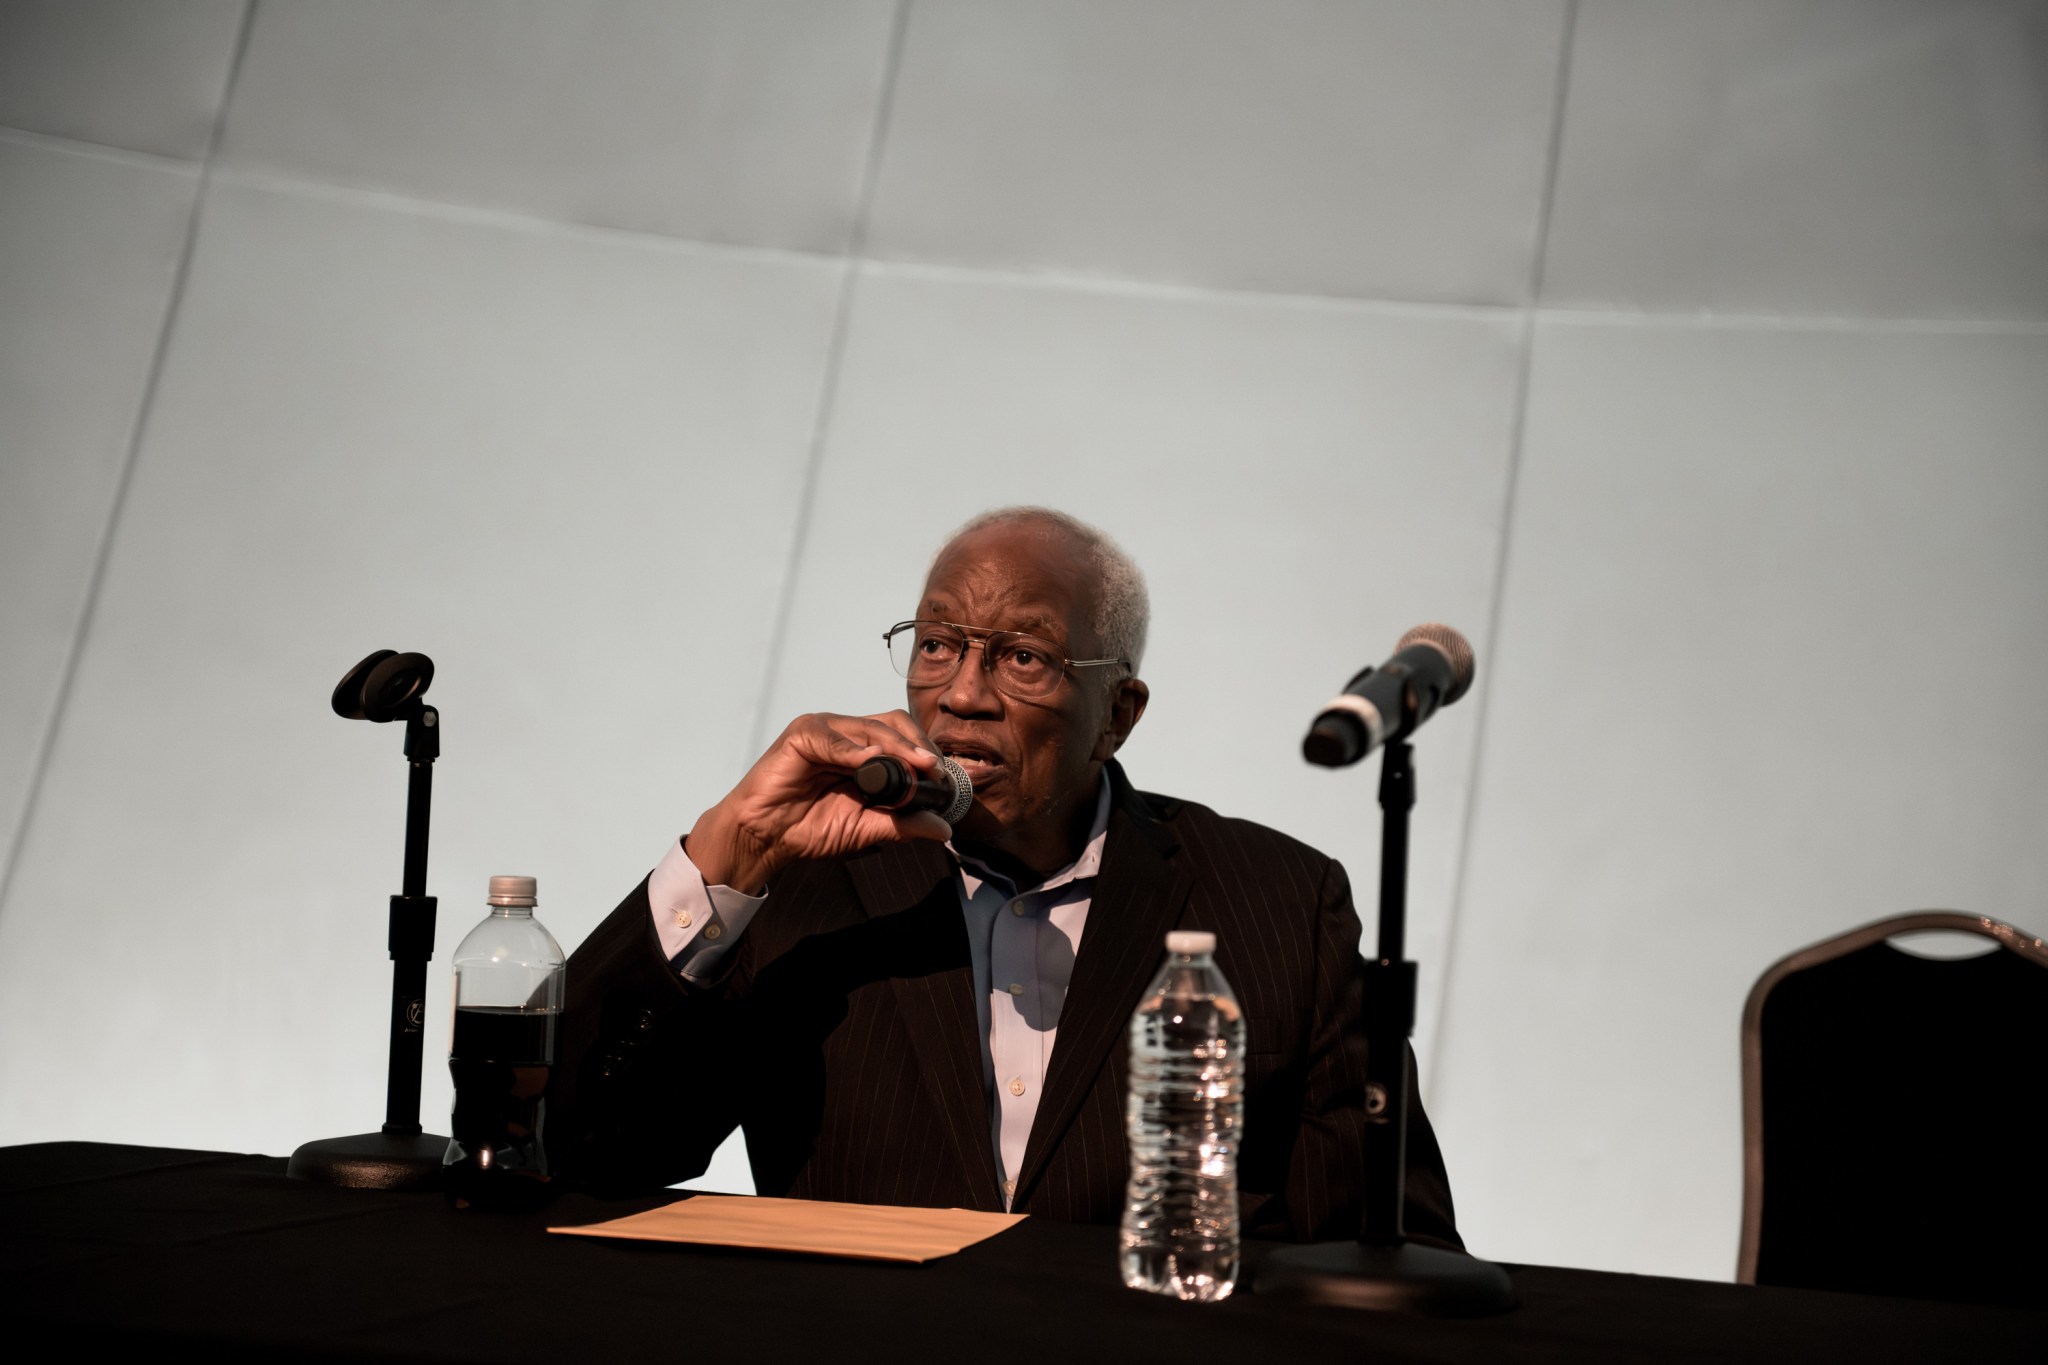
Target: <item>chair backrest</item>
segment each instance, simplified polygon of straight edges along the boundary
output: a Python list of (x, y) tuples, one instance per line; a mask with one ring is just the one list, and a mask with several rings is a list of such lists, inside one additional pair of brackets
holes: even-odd
[[(2048, 944), (1996, 920), (1946, 911), (1925, 911), (1876, 922), (1790, 955), (1763, 973), (1747, 1000), (1742, 1023), (1745, 1196), (1738, 1279), (1748, 1282), (1978, 1302), (2048, 1304)], [(1947, 961), (1908, 954), (1886, 940), (1919, 929), (1986, 935), (2002, 950)]]

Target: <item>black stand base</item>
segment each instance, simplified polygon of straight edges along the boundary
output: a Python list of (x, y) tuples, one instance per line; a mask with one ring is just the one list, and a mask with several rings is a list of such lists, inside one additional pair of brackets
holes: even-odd
[(422, 1190), (440, 1188), (443, 1178), (443, 1159), (450, 1139), (430, 1134), (389, 1134), (381, 1131), (309, 1142), (294, 1150), (286, 1172), (293, 1178), (340, 1186), (389, 1190)]
[(1287, 1248), (1274, 1252), (1257, 1264), (1254, 1292), (1277, 1300), (1445, 1317), (1476, 1317), (1502, 1312), (1516, 1306), (1509, 1278), (1498, 1266), (1463, 1254), (1410, 1243), (1333, 1242)]

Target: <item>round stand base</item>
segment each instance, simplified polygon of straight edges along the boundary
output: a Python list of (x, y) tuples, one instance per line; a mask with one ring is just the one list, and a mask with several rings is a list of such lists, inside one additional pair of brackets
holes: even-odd
[(382, 1131), (307, 1142), (293, 1152), (286, 1172), (293, 1178), (332, 1185), (389, 1190), (422, 1190), (439, 1188), (442, 1182), (442, 1164), (449, 1138), (430, 1134), (389, 1134)]
[(1509, 1278), (1498, 1266), (1463, 1254), (1410, 1243), (1333, 1242), (1284, 1248), (1259, 1261), (1252, 1289), (1259, 1294), (1287, 1301), (1445, 1317), (1474, 1317), (1500, 1313), (1516, 1306)]

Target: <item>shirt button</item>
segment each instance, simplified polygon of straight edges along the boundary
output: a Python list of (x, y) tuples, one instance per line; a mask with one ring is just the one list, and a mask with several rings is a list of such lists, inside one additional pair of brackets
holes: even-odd
[(703, 935), (706, 939), (715, 941), (722, 936), (723, 930), (719, 924), (713, 923), (707, 925), (703, 931)]
[(1026, 1087), (1022, 1079), (1018, 1077), (1010, 1080), (1008, 1087), (1010, 1093), (1014, 1096), (1021, 1097), (1025, 1092)]
[(688, 912), (678, 911), (675, 917), (675, 922), (677, 927), (686, 929), (692, 926), (693, 921), (691, 916)]
[(1021, 983), (1011, 983), (1008, 988), (1009, 993), (1015, 996), (1021, 996), (1025, 990), (1025, 986)]

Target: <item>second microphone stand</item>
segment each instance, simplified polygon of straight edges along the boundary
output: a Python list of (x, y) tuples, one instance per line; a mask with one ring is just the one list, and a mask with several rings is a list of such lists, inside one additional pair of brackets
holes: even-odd
[(1404, 1226), (1407, 1116), (1413, 1087), (1408, 1058), (1416, 1005), (1417, 967), (1404, 958), (1409, 817), (1417, 797), (1411, 745), (1394, 739), (1384, 746), (1379, 798), (1383, 813), (1377, 957), (1363, 964), (1367, 1047), (1363, 1227), (1358, 1240), (1291, 1247), (1272, 1253), (1258, 1265), (1254, 1287), (1257, 1293), (1300, 1302), (1458, 1317), (1498, 1314), (1516, 1304), (1508, 1276), (1497, 1266), (1465, 1254), (1408, 1241)]
[[(426, 685), (418, 666), (392, 684), (408, 695), (388, 710), (369, 709), (343, 696), (368, 668), (392, 653), (386, 650), (365, 660), (337, 689), (336, 710), (351, 718), (406, 721), (404, 751), (409, 767), (402, 893), (389, 898), (388, 946), (393, 972), (387, 1063), (386, 1119), (379, 1131), (307, 1142), (294, 1151), (287, 1167), (290, 1176), (320, 1183), (380, 1189), (426, 1189), (440, 1185), (448, 1138), (424, 1132), (419, 1122), (424, 1044), (425, 983), (435, 938), (436, 899), (426, 894), (433, 765), (440, 752), (438, 710), (417, 698)], [(416, 658), (430, 680), (433, 666), (421, 656), (399, 656), (393, 661), (401, 666)], [(371, 673), (370, 693), (385, 679)]]

